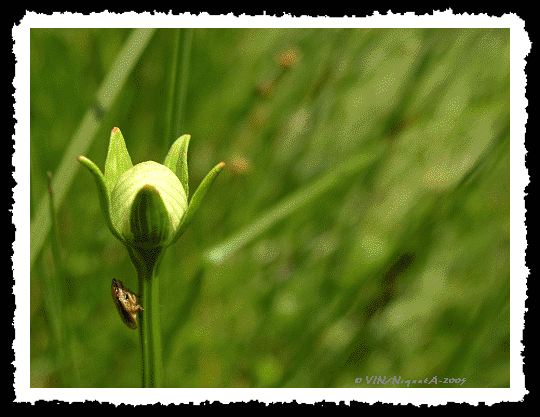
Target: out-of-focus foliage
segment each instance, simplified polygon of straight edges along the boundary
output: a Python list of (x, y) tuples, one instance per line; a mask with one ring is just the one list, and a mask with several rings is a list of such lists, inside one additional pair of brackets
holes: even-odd
[[(162, 270), (161, 304), (166, 385), (172, 387), (369, 387), (366, 383), (355, 384), (355, 378), (376, 375), (408, 379), (467, 378), (462, 387), (509, 387), (509, 29), (193, 29), (181, 133), (192, 134), (189, 153), (190, 187), (193, 191), (211, 167), (223, 159), (227, 163), (189, 229), (167, 253)], [(100, 211), (94, 179), (81, 169), (56, 215), (63, 262), (54, 268), (49, 244), (31, 269), (31, 382), (33, 387), (139, 387), (141, 358), (138, 333), (127, 328), (118, 317), (109, 291), (114, 277), (135, 290), (137, 279), (124, 247), (110, 234)], [(54, 172), (96, 91), (131, 30), (127, 29), (32, 29), (31, 40), (31, 211), (46, 192), (48, 170)], [(120, 126), (134, 164), (147, 160), (161, 161), (175, 137), (165, 138), (168, 90), (175, 30), (158, 29), (113, 107), (104, 117), (88, 156), (103, 169), (111, 128)], [(374, 157), (368, 165), (334, 183), (330, 189), (289, 214), (218, 264), (205, 260), (203, 254), (243, 228), (248, 228), (276, 204), (339, 168), (344, 161), (367, 152)], [(54, 319), (47, 282), (61, 278), (67, 294), (62, 306), (63, 324)], [(55, 334), (64, 326), (66, 345), (60, 347)]]

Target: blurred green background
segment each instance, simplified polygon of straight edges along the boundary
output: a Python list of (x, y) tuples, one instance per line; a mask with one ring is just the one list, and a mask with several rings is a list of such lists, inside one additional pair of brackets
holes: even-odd
[[(371, 387), (354, 379), (374, 375), (408, 379), (467, 378), (462, 387), (509, 387), (509, 210), (509, 85), (509, 29), (157, 29), (152, 35), (113, 104), (97, 122), (98, 131), (85, 139), (90, 146), (85, 154), (103, 170), (111, 128), (120, 127), (134, 164), (147, 160), (161, 161), (179, 133), (192, 135), (188, 156), (191, 190), (195, 189), (206, 173), (221, 160), (227, 163), (189, 229), (167, 253), (163, 268), (161, 295), (165, 377), (167, 387)], [(47, 171), (60, 184), (71, 184), (55, 214), (59, 253), (55, 255), (55, 233), (44, 240), (31, 267), (31, 387), (140, 387), (140, 358), (139, 332), (128, 329), (119, 318), (109, 291), (114, 277), (136, 291), (137, 276), (124, 247), (111, 235), (101, 213), (94, 179), (74, 158), (68, 161), (75, 177), (58, 174), (59, 165), (87, 111), (94, 105), (97, 91), (134, 30), (130, 29), (31, 29), (31, 216), (37, 230), (49, 230), (36, 214), (41, 201), (47, 198)], [(169, 97), (173, 97), (181, 117), (171, 117)], [(171, 80), (179, 80), (171, 96)]]

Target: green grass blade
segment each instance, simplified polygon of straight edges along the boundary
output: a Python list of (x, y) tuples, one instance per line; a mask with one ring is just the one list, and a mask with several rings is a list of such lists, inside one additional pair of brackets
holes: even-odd
[(313, 183), (277, 204), (271, 209), (261, 216), (255, 221), (225, 241), (206, 251), (204, 257), (209, 261), (213, 263), (220, 263), (237, 251), (255, 239), (275, 224), (296, 211), (340, 182), (348, 179), (350, 175), (357, 173), (364, 168), (368, 167), (375, 158), (375, 154), (367, 153), (356, 156), (345, 162), (334, 170)]
[(180, 46), (181, 29), (175, 29), (174, 33), (174, 37), (171, 63), (169, 72), (167, 106), (165, 125), (166, 125), (165, 135), (163, 139), (163, 152), (167, 152), (170, 147), (170, 142), (174, 136), (173, 134), (176, 130), (175, 121), (177, 116), (177, 105), (176, 94), (178, 77), (178, 58)]
[[(76, 162), (77, 157), (86, 153), (92, 142), (95, 134), (99, 128), (103, 114), (105, 114), (114, 102), (129, 76), (135, 64), (139, 59), (149, 42), (155, 30), (151, 29), (135, 29), (126, 42), (124, 47), (117, 57), (96, 95), (96, 100), (93, 106), (88, 109), (78, 129), (65, 152), (57, 170), (53, 177), (53, 187), (56, 195), (55, 210), (61, 203), (70, 186), (77, 171), (78, 166)], [(40, 252), (51, 227), (51, 221), (48, 209), (48, 196), (44, 195), (37, 206), (35, 217), (31, 220), (30, 233), (30, 260), (32, 265)]]
[(193, 28), (186, 28), (184, 31), (184, 39), (182, 55), (182, 70), (180, 76), (180, 86), (178, 104), (178, 120), (177, 129), (175, 137), (179, 136), (182, 133), (183, 117), (184, 110), (183, 112), (185, 98), (187, 90), (187, 84), (189, 69), (189, 64), (193, 32)]

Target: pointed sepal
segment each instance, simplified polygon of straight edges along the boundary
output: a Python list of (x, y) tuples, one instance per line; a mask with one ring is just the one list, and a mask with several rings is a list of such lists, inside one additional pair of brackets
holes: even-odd
[(203, 180), (195, 192), (190, 202), (187, 210), (183, 217), (179, 226), (171, 242), (171, 244), (175, 243), (176, 241), (183, 233), (192, 220), (202, 201), (219, 173), (225, 165), (225, 162), (221, 162), (212, 169)]
[(109, 209), (110, 207), (110, 192), (106, 184), (105, 179), (102, 173), (95, 163), (83, 156), (79, 156), (78, 161), (88, 169), (93, 176), (97, 186), (101, 210), (108, 226), (113, 235), (122, 242), (126, 242), (125, 241), (113, 224), (111, 218)]
[(187, 156), (188, 148), (191, 136), (188, 134), (182, 136), (175, 141), (165, 159), (164, 164), (166, 166), (177, 175), (185, 191), (187, 199), (189, 199), (188, 169), (187, 160)]
[(107, 157), (105, 164), (104, 178), (109, 194), (109, 196), (121, 175), (128, 170), (133, 167), (133, 165), (122, 134), (119, 128), (116, 127), (112, 129), (110, 139)]

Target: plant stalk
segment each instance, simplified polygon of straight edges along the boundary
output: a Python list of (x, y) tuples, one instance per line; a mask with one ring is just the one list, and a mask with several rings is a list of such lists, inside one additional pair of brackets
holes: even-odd
[(142, 353), (142, 388), (159, 388), (163, 386), (163, 368), (159, 295), (159, 274), (155, 266), (155, 262), (145, 268), (138, 268), (139, 278), (139, 294), (142, 306), (144, 310), (140, 312), (140, 330)]

